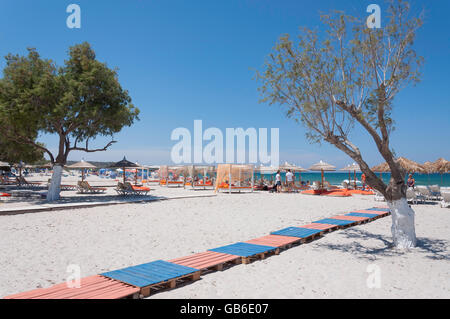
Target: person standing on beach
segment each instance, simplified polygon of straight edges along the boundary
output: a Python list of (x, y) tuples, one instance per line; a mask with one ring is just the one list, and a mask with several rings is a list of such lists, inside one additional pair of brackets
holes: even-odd
[(278, 170), (276, 176), (276, 181), (275, 185), (277, 193), (280, 193), (281, 191), (281, 179), (280, 170)]
[(363, 173), (361, 177), (362, 183), (362, 190), (365, 190), (366, 181), (366, 177), (364, 173)]
[(415, 186), (415, 180), (412, 176), (412, 174), (409, 174), (409, 176), (407, 182), (407, 187), (410, 188), (414, 188)]
[(289, 169), (286, 174), (286, 178), (288, 186), (288, 191), (290, 192), (293, 188), (294, 184), (293, 186), (293, 174)]

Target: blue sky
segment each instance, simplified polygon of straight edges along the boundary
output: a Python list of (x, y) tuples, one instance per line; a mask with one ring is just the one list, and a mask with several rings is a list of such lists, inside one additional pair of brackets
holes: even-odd
[[(280, 161), (286, 160), (307, 167), (321, 159), (340, 167), (352, 162), (345, 154), (329, 145), (310, 144), (305, 137), (305, 128), (286, 118), (280, 107), (258, 103), (258, 83), (254, 80), (255, 70), (262, 69), (265, 57), (270, 53), (280, 35), (286, 33), (296, 36), (299, 26), (320, 27), (319, 12), (339, 9), (363, 17), (367, 16), (366, 7), (373, 2), (385, 8), (384, 1), (346, 0), (291, 1), (285, 0), (162, 1), (126, 0), (115, 1), (93, 0), (85, 1), (43, 0), (38, 1), (0, 0), (0, 56), (10, 53), (26, 54), (26, 47), (35, 47), (43, 57), (52, 59), (61, 65), (66, 57), (68, 46), (87, 41), (93, 46), (99, 60), (119, 69), (119, 81), (129, 91), (135, 105), (141, 109), (140, 121), (115, 136), (118, 141), (109, 151), (89, 154), (77, 152), (71, 154), (69, 160), (120, 160), (125, 154), (130, 160), (148, 164), (160, 164), (170, 161), (170, 149), (176, 143), (170, 140), (171, 131), (179, 126), (193, 130), (194, 119), (203, 119), (203, 128), (218, 127), (224, 131), (228, 127), (280, 128)], [(414, 9), (425, 9), (426, 15), (425, 25), (419, 32), (416, 43), (416, 51), (425, 58), (422, 81), (415, 87), (407, 87), (396, 97), (394, 115), (397, 129), (393, 132), (391, 143), (397, 154), (421, 162), (450, 156), (450, 79), (450, 22), (447, 16), (450, 9), (450, 3), (446, 0), (412, 1)], [(375, 165), (382, 161), (369, 137), (358, 127), (352, 136), (370, 165)], [(81, 6), (81, 29), (68, 29), (66, 8), (71, 2)], [(42, 136), (40, 140), (55, 150), (57, 139), (53, 136)], [(106, 141), (99, 138), (94, 144), (100, 146)], [(0, 68), (5, 67), (2, 59)]]

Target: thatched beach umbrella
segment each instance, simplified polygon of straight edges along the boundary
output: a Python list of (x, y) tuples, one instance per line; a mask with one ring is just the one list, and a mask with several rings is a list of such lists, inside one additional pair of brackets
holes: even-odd
[(73, 169), (81, 169), (82, 173), (82, 181), (84, 181), (85, 177), (85, 169), (92, 169), (97, 168), (96, 166), (90, 163), (85, 161), (82, 158), (82, 160), (78, 162), (68, 166), (66, 166), (66, 168)]
[(443, 158), (440, 158), (434, 162), (430, 165), (431, 171), (429, 172), (434, 173), (439, 173), (441, 176), (441, 182), (443, 185), (443, 174), (445, 174), (449, 172), (450, 170), (450, 161), (448, 161)]
[(442, 174), (448, 173), (450, 170), (450, 161), (448, 161), (443, 158), (439, 158), (439, 159), (432, 163), (432, 168), (433, 172), (439, 173)]
[[(426, 173), (427, 169), (422, 165), (418, 163), (403, 157), (400, 157), (396, 159), (396, 161), (403, 169), (409, 173)], [(371, 168), (372, 171), (377, 172), (383, 173), (384, 172), (390, 172), (390, 170), (389, 166), (386, 162)]]
[(126, 181), (125, 176), (126, 168), (135, 168), (139, 166), (127, 160), (126, 161), (125, 155), (122, 161), (117, 162), (110, 166), (112, 168), (121, 168), (123, 171), (123, 183), (125, 184)]
[(396, 162), (405, 170), (409, 173), (426, 173), (426, 169), (420, 164), (416, 162), (403, 157), (400, 157), (396, 159)]
[(336, 167), (321, 160), (319, 160), (321, 161), (313, 165), (309, 168), (309, 170), (314, 171), (321, 171), (321, 189), (323, 189), (324, 173), (324, 171), (335, 171), (336, 169)]

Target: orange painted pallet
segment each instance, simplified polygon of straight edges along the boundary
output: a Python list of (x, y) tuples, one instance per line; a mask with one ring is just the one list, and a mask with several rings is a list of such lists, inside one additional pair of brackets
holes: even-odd
[(169, 262), (188, 267), (194, 268), (205, 272), (213, 270), (223, 270), (224, 265), (231, 263), (239, 264), (241, 260), (240, 256), (210, 251), (199, 253), (175, 259), (169, 260)]
[(324, 231), (324, 233), (333, 231), (338, 229), (339, 227), (338, 225), (332, 224), (313, 223), (305, 225), (303, 225), (298, 227), (306, 228), (322, 230)]
[(291, 247), (296, 244), (304, 242), (304, 238), (291, 237), (276, 235), (269, 235), (257, 238), (246, 241), (245, 243), (267, 246), (277, 247), (278, 249), (275, 250), (275, 254), (279, 254), (279, 249), (286, 249)]
[(138, 298), (140, 289), (130, 285), (98, 275), (87, 277), (80, 279), (80, 288), (71, 288), (65, 283), (58, 284), (48, 288), (42, 288), (29, 291), (4, 297), (6, 299), (117, 299), (129, 297)]

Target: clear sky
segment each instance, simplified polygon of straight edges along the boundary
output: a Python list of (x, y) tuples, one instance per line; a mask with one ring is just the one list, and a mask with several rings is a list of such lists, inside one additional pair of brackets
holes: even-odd
[[(35, 47), (43, 57), (52, 59), (62, 66), (69, 46), (88, 40), (96, 52), (99, 60), (119, 69), (119, 82), (129, 91), (135, 105), (141, 109), (140, 121), (115, 136), (118, 141), (109, 151), (89, 154), (77, 152), (71, 154), (68, 160), (120, 160), (125, 154), (129, 160), (147, 164), (161, 164), (170, 161), (170, 149), (176, 143), (169, 138), (173, 129), (183, 126), (193, 131), (193, 120), (202, 119), (204, 127), (231, 128), (280, 128), (280, 161), (288, 161), (306, 167), (322, 159), (339, 167), (352, 162), (344, 153), (327, 144), (309, 144), (305, 137), (305, 129), (286, 117), (280, 107), (258, 103), (258, 83), (254, 80), (255, 70), (263, 68), (265, 58), (271, 51), (280, 35), (286, 33), (296, 36), (299, 26), (320, 27), (319, 13), (335, 9), (343, 10), (350, 14), (367, 17), (366, 8), (371, 3), (378, 3), (383, 10), (386, 6), (385, 2), (372, 0), (319, 0), (315, 1), (289, 0), (194, 0), (190, 1), (158, 0), (70, 0), (0, 0), (0, 56), (10, 53), (26, 54), (26, 47)], [(404, 156), (419, 162), (450, 156), (450, 18), (450, 2), (446, 0), (412, 1), (414, 10), (425, 9), (426, 19), (415, 44), (417, 52), (425, 58), (422, 81), (417, 86), (404, 89), (395, 101), (394, 116), (397, 128), (392, 135), (392, 145), (398, 156)], [(352, 137), (365, 156), (369, 164), (374, 165), (382, 161), (369, 137), (357, 128)], [(81, 29), (68, 29), (66, 7), (73, 2), (81, 7)], [(53, 136), (43, 136), (39, 138), (50, 148), (55, 149), (57, 139)], [(99, 139), (93, 145), (101, 146), (104, 141)], [(0, 69), (5, 65), (2, 59)]]

